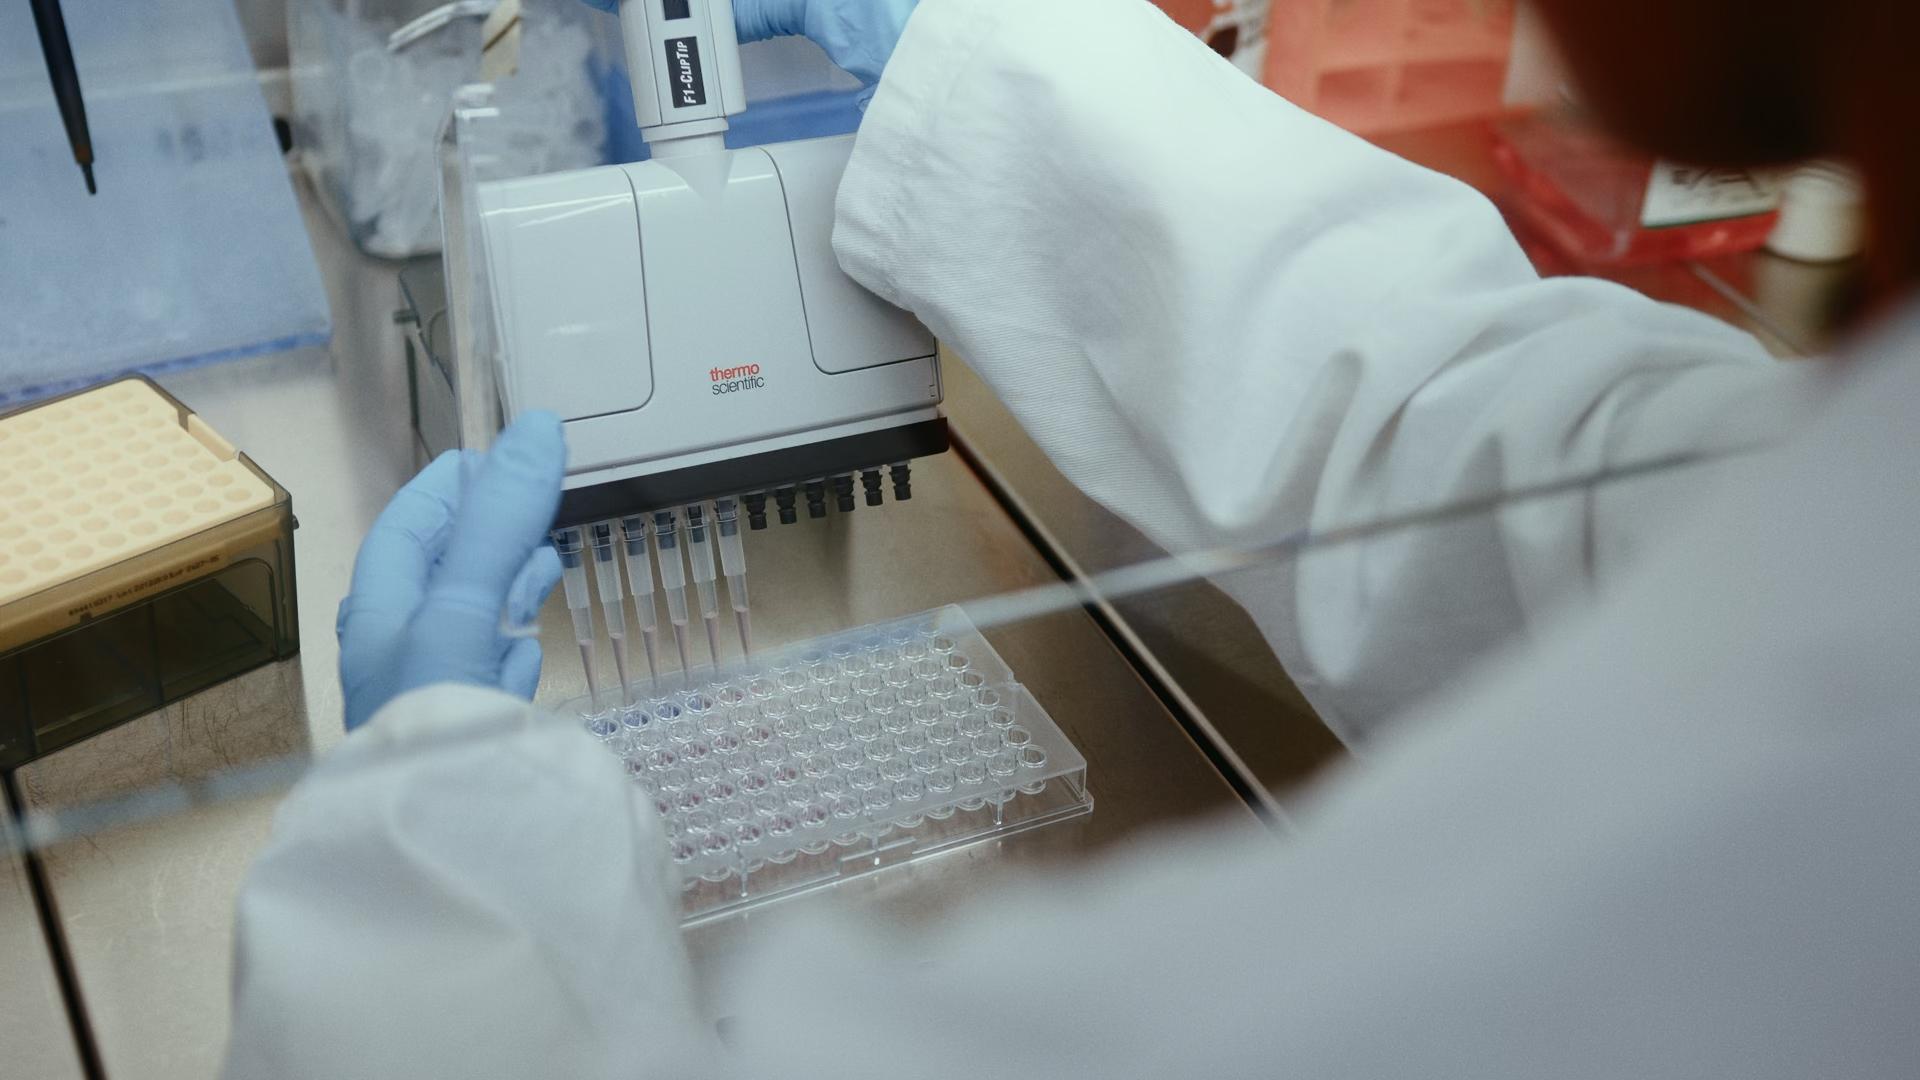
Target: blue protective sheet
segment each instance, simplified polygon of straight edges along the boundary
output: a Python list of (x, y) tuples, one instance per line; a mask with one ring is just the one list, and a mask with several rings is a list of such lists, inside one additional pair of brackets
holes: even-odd
[(65, 12), (90, 117), (100, 194), (88, 197), (56, 111), (27, 3), (0, 3), (0, 405), (68, 390), (134, 371), (158, 372), (327, 342), (331, 330), (325, 292), (231, 0), (142, 0), (138, 3), (68, 3)]

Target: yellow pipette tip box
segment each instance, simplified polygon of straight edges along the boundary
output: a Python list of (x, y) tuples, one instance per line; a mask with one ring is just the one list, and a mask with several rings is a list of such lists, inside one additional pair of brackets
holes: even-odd
[(200, 418), (147, 379), (135, 376), (0, 416), (0, 767), (14, 767), (299, 650), (290, 495)]

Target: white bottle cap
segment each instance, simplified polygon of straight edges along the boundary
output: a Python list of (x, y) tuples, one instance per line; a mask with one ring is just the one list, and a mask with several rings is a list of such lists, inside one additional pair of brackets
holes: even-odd
[(1835, 161), (1817, 161), (1794, 170), (1783, 187), (1780, 217), (1766, 244), (1770, 251), (1791, 259), (1808, 262), (1834, 262), (1859, 254), (1865, 240), (1865, 205), (1863, 184), (1856, 170)]

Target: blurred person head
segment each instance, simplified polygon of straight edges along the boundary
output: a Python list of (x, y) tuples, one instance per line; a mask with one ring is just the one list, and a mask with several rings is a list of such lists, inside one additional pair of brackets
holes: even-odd
[(1570, 63), (1584, 101), (1622, 138), (1660, 155), (1706, 165), (1765, 166), (1829, 155), (1852, 160), (1866, 173), (1872, 229), (1866, 287), (1870, 304), (1888, 301), (1920, 285), (1920, 141), (1911, 120), (1920, 110), (1920, 68), (1911, 57), (1920, 37), (1920, 3), (1915, 0), (1536, 0)]

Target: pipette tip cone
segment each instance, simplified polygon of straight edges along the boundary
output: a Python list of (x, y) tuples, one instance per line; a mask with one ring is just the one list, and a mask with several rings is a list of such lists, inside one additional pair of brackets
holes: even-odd
[(717, 670), (720, 662), (720, 655), (718, 643), (717, 616), (709, 616), (704, 619), (704, 625), (709, 646), (710, 666)]
[(691, 670), (688, 654), (686, 628), (682, 623), (673, 623), (673, 630), (680, 663), (680, 669), (683, 683), (690, 685), (691, 679)]
[(739, 635), (744, 656), (750, 658), (753, 654), (750, 612), (736, 608), (735, 612), (737, 628)]
[(634, 703), (632, 694), (625, 638), (613, 637), (613, 647), (617, 674), (620, 684), (620, 703), (623, 707), (630, 706)]
[(590, 710), (598, 712), (599, 700), (592, 645), (586, 641), (579, 644), (587, 687)]
[(81, 163), (80, 166), (89, 196), (97, 195), (98, 190), (92, 163)]
[(647, 662), (650, 687), (657, 689), (659, 678), (656, 637), (655, 632), (651, 630), (642, 630), (643, 644)]

